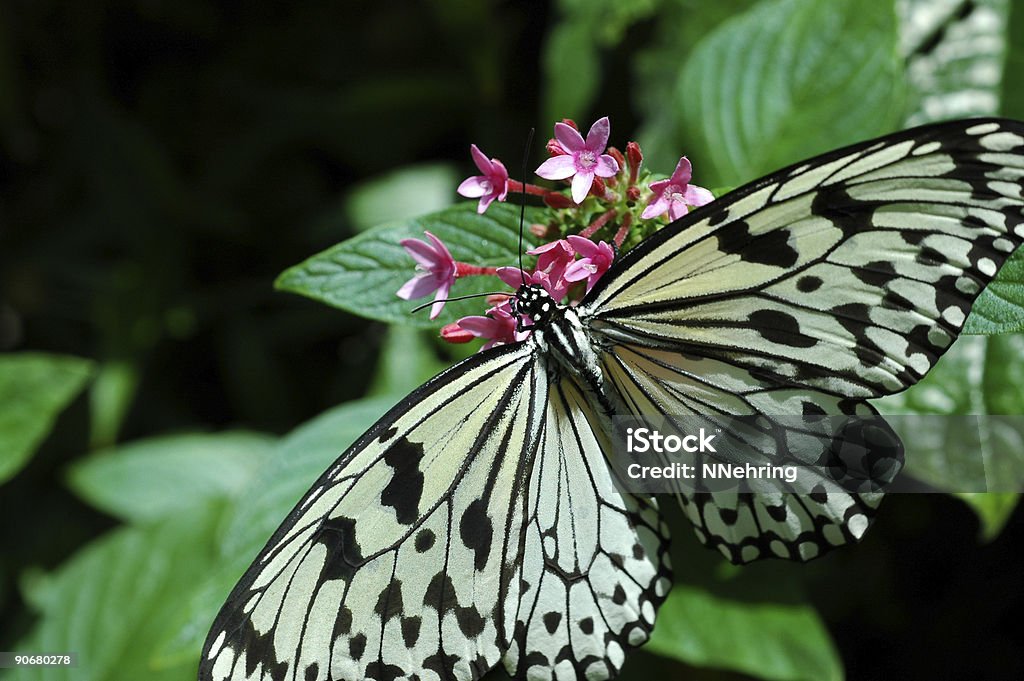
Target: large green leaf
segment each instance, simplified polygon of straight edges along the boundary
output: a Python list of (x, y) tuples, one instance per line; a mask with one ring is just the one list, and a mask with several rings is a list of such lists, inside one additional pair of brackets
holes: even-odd
[(345, 449), (396, 401), (393, 396), (351, 402), (331, 410), (301, 426), (280, 441), (267, 464), (230, 506), (217, 535), (217, 557), (212, 570), (189, 591), (184, 599), (189, 603), (166, 628), (166, 636), (159, 644), (159, 658), (171, 661), (189, 658), (196, 655), (217, 612), (238, 579), (302, 495)]
[(776, 0), (762, 3), (721, 25), (700, 43), (687, 63), (676, 91), (679, 132), (690, 131), (699, 139), (699, 150), (692, 152), (701, 168), (711, 167), (715, 173), (701, 176), (705, 185), (736, 184), (762, 175), (785, 165), (848, 143), (894, 130), (902, 119), (905, 82), (897, 50), (896, 20), (892, 0)]
[(990, 283), (974, 303), (963, 330), (964, 334), (1003, 334), (1024, 330), (1024, 249), (1018, 249), (999, 271), (995, 280)]
[[(454, 201), (459, 180), (456, 170), (451, 164), (442, 163), (409, 166), (363, 182), (351, 189), (344, 200), (344, 212), (356, 230), (362, 231), (381, 224), (393, 222), (436, 211), (449, 207)], [(335, 210), (319, 223), (325, 226), (313, 232), (324, 232), (328, 228), (336, 229), (338, 221)], [(469, 152), (467, 148), (466, 160), (468, 168)]]
[[(923, 380), (903, 393), (874, 402), (884, 414), (925, 416), (916, 427), (913, 419), (897, 419), (893, 423), (905, 426), (906, 432), (901, 432), (906, 447), (907, 473), (941, 490), (965, 491), (990, 481), (990, 485), (1002, 490), (1020, 489), (1024, 484), (1024, 431), (1018, 427), (1020, 419), (1001, 419), (994, 415), (1024, 415), (1024, 335), (960, 338)], [(998, 534), (1016, 505), (1017, 494), (971, 492), (957, 495), (978, 512), (983, 538), (992, 538)], [(971, 419), (954, 417), (975, 414)]]
[(908, 125), (973, 116), (994, 115), (998, 112), (1007, 40), (1008, 0), (974, 0), (970, 2), (925, 0), (905, 0), (896, 3), (900, 21), (900, 50), (906, 61), (906, 69), (914, 100), (906, 120)]
[(238, 494), (266, 462), (273, 444), (272, 437), (244, 431), (214, 434), (194, 434), (157, 437), (98, 452), (75, 463), (69, 471), (69, 484), (77, 494), (94, 506), (130, 522), (154, 521), (199, 506), (212, 500), (223, 499)]
[[(337, 245), (282, 273), (276, 283), (277, 288), (304, 295), (362, 316), (389, 322), (424, 327), (435, 327), (467, 315), (480, 314), (486, 307), (482, 300), (457, 301), (447, 305), (438, 320), (430, 321), (426, 310), (414, 315), (409, 312), (417, 303), (431, 300), (403, 301), (396, 296), (397, 290), (416, 274), (413, 261), (398, 242), (405, 238), (424, 239), (423, 231), (430, 231), (446, 244), (455, 260), (481, 266), (515, 266), (519, 256), (519, 207), (505, 203), (495, 203), (482, 215), (476, 213), (476, 203), (461, 203), (443, 211), (375, 228)], [(494, 276), (477, 276), (458, 279), (451, 291), (452, 296), (504, 289), (504, 285)], [(527, 230), (524, 236), (526, 248), (535, 242)], [(536, 214), (536, 209), (527, 209), (526, 219), (528, 224)]]
[(57, 416), (83, 388), (91, 375), (93, 368), (92, 362), (80, 358), (32, 353), (0, 354), (0, 483), (12, 478), (27, 462), (51, 429)]
[(799, 566), (779, 563), (757, 564), (738, 568), (728, 565), (714, 553), (699, 545), (690, 531), (674, 538), (673, 563), (677, 568), (676, 583), (659, 612), (657, 626), (645, 649), (696, 666), (735, 670), (763, 679), (794, 681), (822, 681), (843, 679), (843, 667), (828, 632), (813, 606), (808, 603), (798, 580)]
[(15, 650), (42, 652), (76, 652), (79, 660), (76, 668), (42, 667), (20, 669), (18, 681), (120, 681), (126, 679), (145, 679), (149, 681), (187, 681), (195, 678), (196, 649), (189, 657), (170, 661), (156, 657), (157, 643), (165, 639), (167, 623), (178, 619), (189, 601), (185, 598), (211, 569), (216, 552), (213, 528), (214, 515), (202, 508), (153, 527), (119, 529), (91, 543), (53, 573), (26, 580), (26, 599), (40, 615), (39, 623)]

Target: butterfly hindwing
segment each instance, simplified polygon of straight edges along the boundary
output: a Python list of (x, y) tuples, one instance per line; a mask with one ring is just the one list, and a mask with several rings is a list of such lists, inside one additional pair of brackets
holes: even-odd
[(595, 681), (613, 677), (621, 666), (627, 649), (641, 645), (650, 637), (657, 610), (671, 586), (667, 529), (652, 499), (637, 498), (623, 490), (606, 461), (610, 444), (592, 407), (572, 380), (556, 377), (549, 395), (547, 416), (529, 487), (528, 518), (520, 577), (522, 586), (516, 634), (504, 665), (517, 678), (589, 679)]
[[(783, 493), (769, 482), (759, 494), (730, 491), (698, 492), (694, 484), (674, 488), (701, 541), (737, 564), (769, 556), (797, 560), (810, 560), (833, 548), (858, 540), (868, 528), (883, 494), (874, 490), (891, 481), (902, 467), (902, 446), (868, 402), (776, 385), (720, 360), (634, 345), (614, 345), (604, 357), (604, 371), (630, 411), (642, 415), (699, 416), (703, 422), (721, 420), (724, 430), (717, 435), (722, 456), (734, 455), (753, 465), (800, 465), (802, 483), (810, 489), (808, 494)], [(845, 420), (825, 418), (810, 420), (805, 417), (826, 414), (854, 415), (853, 424), (871, 423), (881, 431), (875, 436), (878, 445), (860, 453), (857, 461), (836, 460), (847, 434), (837, 428)], [(837, 480), (834, 473), (841, 463), (855, 480)], [(764, 432), (747, 435), (747, 426), (764, 422)], [(851, 482), (862, 483), (868, 488), (860, 491)]]

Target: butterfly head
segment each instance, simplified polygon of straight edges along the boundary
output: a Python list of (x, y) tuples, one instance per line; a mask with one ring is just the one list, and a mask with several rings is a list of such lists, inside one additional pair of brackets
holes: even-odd
[(542, 286), (535, 284), (524, 284), (517, 291), (511, 303), (514, 313), (527, 317), (534, 325), (545, 326), (556, 312), (559, 306), (546, 290)]

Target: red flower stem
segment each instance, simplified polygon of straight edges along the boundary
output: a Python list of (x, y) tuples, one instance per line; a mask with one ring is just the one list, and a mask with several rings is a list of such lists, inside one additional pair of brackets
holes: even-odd
[(544, 196), (549, 193), (549, 190), (532, 184), (525, 183), (510, 179), (507, 182), (508, 193), (523, 193), (525, 188), (525, 194)]
[(455, 277), (458, 278), (467, 276), (486, 275), (496, 275), (496, 267), (482, 267), (460, 262), (455, 263), (456, 269)]
[(587, 227), (578, 234), (582, 237), (588, 238), (605, 226), (605, 224), (615, 216), (617, 212), (615, 209), (610, 209), (595, 220)]
[(627, 212), (623, 219), (620, 227), (613, 240), (617, 248), (621, 248), (622, 245), (629, 231), (632, 220), (632, 213)]

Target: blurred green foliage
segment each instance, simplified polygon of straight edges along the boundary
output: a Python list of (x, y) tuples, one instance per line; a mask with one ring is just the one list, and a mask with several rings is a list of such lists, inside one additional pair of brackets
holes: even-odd
[[(639, 138), (649, 167), (667, 174), (683, 152), (691, 156), (700, 185), (734, 185), (802, 157), (917, 122), (977, 112), (1024, 116), (1018, 73), (1024, 60), (1024, 13), (1004, 0), (836, 2), (825, 0), (620, 0), (507, 3), (430, 2), (297, 4), (47, 0), (7, 3), (0, 16), (0, 351), (0, 442), (0, 530), (0, 650), (76, 651), (79, 668), (0, 674), (15, 679), (191, 679), (208, 625), (232, 585), (294, 503), (331, 460), (407, 391), (470, 349), (439, 346), (432, 335), (408, 326), (389, 327), (273, 289), (279, 286), (379, 320), (428, 324), (391, 295), (413, 270), (395, 241), (423, 230), (450, 231), (456, 256), (486, 264), (514, 264), (517, 216), (511, 206), (494, 205), (482, 220), (468, 203), (451, 206), (457, 180), (470, 170), (468, 143), (505, 160), (514, 177), (528, 128), (537, 126), (536, 160), (553, 118), (611, 116), (613, 143)], [(804, 566), (769, 564), (735, 570), (699, 546), (672, 510), (678, 582), (649, 646), (630, 658), (623, 677), (718, 679), (1009, 678), (1024, 676), (1024, 590), (1014, 558), (1024, 539), (1017, 495), (986, 495), (949, 496), (894, 496), (862, 545)], [(922, 384), (884, 404), (895, 413), (1020, 414), (1024, 408), (1024, 335), (964, 337)], [(1021, 254), (968, 321), (976, 334), (1021, 330)], [(908, 457), (923, 480), (941, 485), (955, 466), (911, 445)]]

